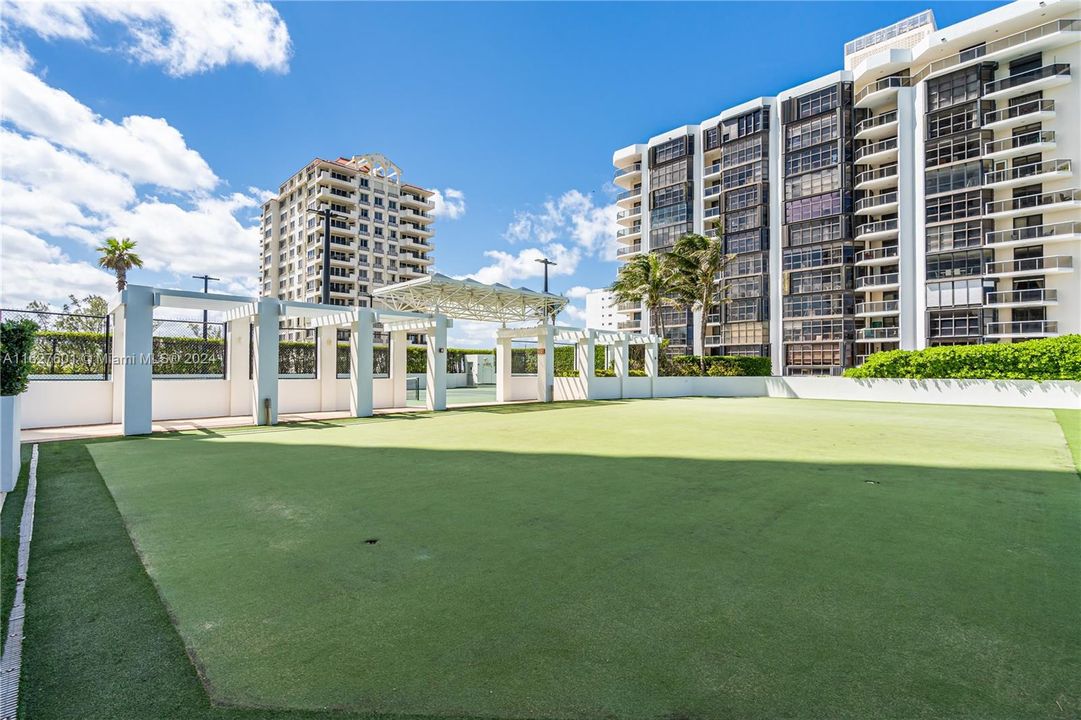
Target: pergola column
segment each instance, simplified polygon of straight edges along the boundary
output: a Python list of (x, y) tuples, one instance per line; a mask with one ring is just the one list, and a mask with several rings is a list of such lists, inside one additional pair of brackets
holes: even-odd
[(392, 407), (399, 408), (406, 407), (407, 403), (408, 352), (408, 335), (406, 331), (393, 331), (389, 333), (390, 351), (390, 375), (392, 386)]
[(629, 376), (629, 339), (625, 336), (621, 336), (610, 346), (613, 354), (613, 363), (615, 374), (619, 379), (621, 391), (620, 396), (625, 398), (627, 379)]
[[(280, 305), (276, 299), (264, 297), (259, 299), (254, 323), (252, 385), (252, 414), (257, 424), (273, 425), (277, 423), (278, 410), (279, 328)], [(263, 408), (269, 399), (269, 413)]]
[[(249, 367), (251, 350), (250, 339), (251, 317), (245, 316), (228, 322), (227, 339), (228, 343), (226, 376), (229, 382), (230, 402), (230, 416), (243, 415), (251, 411)], [(253, 423), (258, 423), (258, 417), (253, 415)]]
[(579, 377), (582, 381), (585, 388), (586, 399), (592, 399), (595, 374), (595, 354), (596, 340), (595, 333), (591, 330), (587, 329), (583, 338), (579, 340), (576, 346), (576, 361), (578, 368)]
[(655, 397), (655, 381), (659, 374), (659, 342), (649, 342), (644, 347), (644, 363), (646, 375), (649, 376), (651, 388), (650, 395)]
[(446, 409), (446, 361), (447, 317), (437, 313), (433, 320), (432, 330), (426, 334), (427, 350), (427, 368), (426, 383), (427, 409), (435, 411), (441, 411)]
[(547, 323), (541, 326), (541, 331), (538, 335), (537, 344), (537, 401), (548, 403), (553, 401), (554, 371), (555, 358), (554, 353), (554, 327)]
[[(350, 413), (356, 417), (371, 417), (374, 409), (373, 382), (373, 359), (374, 319), (372, 311), (366, 308), (359, 308), (352, 326), (350, 336)], [(335, 328), (329, 328), (332, 332)]]
[(130, 285), (124, 290), (122, 321), (123, 331), (121, 360), (124, 365), (121, 382), (122, 392), (122, 418), (124, 435), (135, 435), (150, 434), (152, 430), (153, 325), (154, 293), (150, 287)]
[(317, 342), (317, 374), (320, 397), (320, 410), (325, 411), (332, 411), (337, 410), (336, 390), (337, 370), (337, 336), (338, 328), (334, 326), (321, 326), (316, 328)]
[(496, 350), (496, 401), (501, 403), (510, 401), (512, 376), (512, 337), (497, 337)]

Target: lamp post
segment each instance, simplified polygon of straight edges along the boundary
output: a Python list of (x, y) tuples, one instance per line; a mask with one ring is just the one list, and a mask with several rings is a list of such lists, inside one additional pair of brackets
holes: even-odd
[(544, 292), (549, 293), (549, 280), (548, 267), (557, 265), (557, 263), (546, 258), (542, 258), (535, 261), (544, 265)]
[[(202, 279), (204, 286), (203, 290), (204, 294), (208, 293), (208, 285), (209, 281), (220, 281), (220, 278), (212, 277), (207, 274), (202, 275), (192, 275), (193, 279)], [(205, 308), (203, 311), (203, 339), (207, 341), (208, 334), (207, 330), (208, 318), (208, 312)]]
[(322, 246), (322, 255), (323, 267), (321, 277), (321, 303), (326, 304), (330, 304), (329, 292), (330, 292), (330, 269), (329, 265), (330, 253), (331, 223), (331, 218), (336, 217), (347, 218), (350, 216), (344, 214), (338, 213), (328, 207), (323, 209), (308, 208), (308, 211), (317, 215), (322, 216), (324, 223), (324, 234)]

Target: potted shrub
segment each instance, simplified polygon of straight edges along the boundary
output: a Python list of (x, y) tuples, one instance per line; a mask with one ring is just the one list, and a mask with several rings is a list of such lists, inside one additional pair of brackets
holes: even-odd
[(21, 463), (20, 440), (20, 396), (27, 388), (31, 362), (31, 357), (37, 325), (29, 320), (11, 320), (0, 322), (0, 491), (7, 492), (13, 490), (18, 479)]

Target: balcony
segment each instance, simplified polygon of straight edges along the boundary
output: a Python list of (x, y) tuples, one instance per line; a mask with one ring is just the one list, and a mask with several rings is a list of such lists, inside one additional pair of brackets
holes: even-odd
[(641, 312), (641, 302), (632, 301), (630, 302), (621, 302), (615, 307), (618, 312), (624, 313)]
[(1055, 63), (1007, 77), (999, 80), (986, 83), (984, 89), (983, 100), (993, 100), (1006, 99), (1017, 96), (1062, 85), (1070, 81), (1071, 70), (1069, 63)]
[(614, 176), (614, 182), (625, 187), (633, 183), (641, 176), (642, 162), (636, 162), (630, 165), (616, 169)]
[(349, 190), (356, 189), (355, 181), (345, 176), (335, 177), (328, 171), (320, 171), (318, 175), (318, 182), (325, 183)]
[(433, 218), (429, 213), (411, 208), (401, 208), (401, 216), (402, 220), (407, 220), (413, 222), (414, 224), (422, 222), (426, 224), (432, 222)]
[(856, 290), (866, 292), (874, 292), (895, 290), (899, 288), (899, 277), (898, 273), (884, 273), (864, 276), (857, 279), (856, 284)]
[(861, 224), (856, 230), (856, 239), (865, 241), (885, 239), (898, 236), (898, 219), (890, 219)]
[(1037, 243), (1042, 244), (1081, 240), (1081, 222), (1069, 221), (1058, 223), (991, 232), (986, 235), (986, 245), (993, 248), (1004, 248)]
[(896, 161), (898, 153), (897, 148), (897, 138), (894, 137), (881, 141), (864, 145), (857, 150), (855, 154), (855, 162), (858, 164), (866, 164), (875, 165), (891, 161)]
[(1047, 275), (1073, 272), (1073, 257), (1064, 255), (1044, 256), (1014, 260), (991, 262), (986, 265), (984, 276), (989, 277), (1000, 278), (1024, 275)]
[(1058, 304), (1056, 289), (1039, 289), (1028, 289), (994, 292), (987, 293), (985, 297), (985, 306), (995, 308), (1045, 307)]
[(434, 202), (411, 194), (407, 192), (403, 192), (400, 197), (400, 202), (402, 206), (409, 206), (424, 210), (430, 210), (434, 209)]
[(883, 327), (861, 328), (856, 330), (856, 342), (873, 342), (895, 340), (899, 340), (899, 327), (894, 326), (890, 327)]
[(721, 214), (721, 210), (719, 206), (704, 209), (703, 216), (704, 219), (710, 219), (719, 218)]
[(893, 164), (861, 172), (857, 174), (855, 181), (855, 189), (860, 190), (872, 190), (898, 186), (897, 185), (898, 164)]
[(1010, 218), (1038, 213), (1044, 213), (1081, 207), (1081, 191), (1075, 188), (1065, 190), (1049, 192), (1036, 195), (1028, 195), (995, 202), (987, 203), (985, 210), (985, 218), (996, 219)]
[(1055, 131), (1036, 131), (1013, 136), (985, 144), (984, 149), (984, 159), (993, 160), (1000, 160), (1012, 157), (1054, 149), (1056, 145)]
[(898, 259), (899, 249), (896, 245), (888, 246), (863, 250), (856, 253), (855, 258), (855, 264), (858, 266), (878, 266), (896, 264)]
[(856, 95), (854, 104), (856, 108), (872, 108), (886, 103), (895, 97), (900, 88), (910, 86), (910, 78), (903, 76), (892, 76), (878, 80), (859, 91)]
[(718, 196), (722, 189), (722, 187), (719, 183), (718, 185), (714, 185), (705, 189), (703, 195), (707, 198)]
[(620, 330), (625, 330), (636, 331), (640, 330), (641, 326), (641, 320), (626, 320), (618, 323), (617, 328)]
[(877, 140), (897, 135), (898, 119), (897, 111), (893, 110), (866, 119), (857, 124), (854, 137), (858, 140)]
[(987, 173), (984, 179), (984, 186), (996, 189), (1003, 189), (1038, 182), (1044, 182), (1068, 178), (1072, 176), (1072, 162), (1068, 159), (1057, 159), (1037, 163), (1033, 163)]
[(855, 312), (856, 317), (881, 317), (899, 315), (899, 300), (886, 300), (884, 301), (877, 301), (856, 303)]
[(641, 242), (618, 248), (617, 251), (617, 258), (622, 259), (635, 255), (641, 252)]
[(641, 214), (641, 206), (629, 209), (620, 211), (617, 214), (617, 222), (624, 225), (628, 225), (632, 223), (635, 218), (640, 218)]
[(987, 323), (985, 337), (990, 338), (1027, 338), (1050, 337), (1058, 334), (1056, 321), (1048, 320), (1036, 320), (1032, 321), (996, 322)]
[(1054, 99), (1038, 99), (984, 114), (983, 123), (983, 129), (994, 130), (1003, 130), (1051, 119), (1056, 116)]
[(704, 168), (704, 177), (709, 177), (714, 175), (718, 175), (721, 173), (722, 167), (720, 162), (716, 162)]
[(855, 214), (860, 216), (879, 215), (884, 215), (896, 213), (898, 206), (898, 195), (897, 191), (861, 198), (855, 205)]
[(641, 187), (623, 191), (616, 196), (617, 204), (620, 204), (624, 207), (628, 207), (634, 203), (632, 202), (641, 197)]
[(623, 228), (617, 231), (616, 237), (623, 242), (627, 242), (631, 238), (641, 234), (641, 225), (637, 225), (629, 228)]

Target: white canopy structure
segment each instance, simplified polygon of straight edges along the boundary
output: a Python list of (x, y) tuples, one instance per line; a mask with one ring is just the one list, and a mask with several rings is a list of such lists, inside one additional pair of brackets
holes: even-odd
[(436, 313), (462, 319), (492, 322), (544, 322), (560, 312), (569, 300), (559, 295), (531, 290), (527, 288), (513, 288), (500, 284), (486, 284), (470, 279), (457, 279), (437, 273), (428, 276), (375, 289), (371, 295), (389, 309), (425, 313)]

